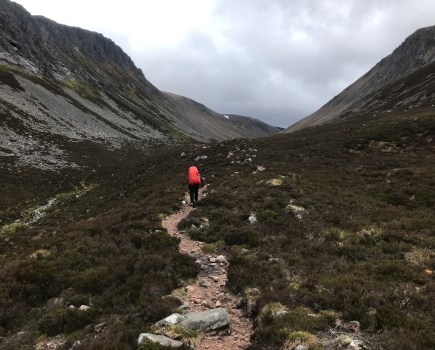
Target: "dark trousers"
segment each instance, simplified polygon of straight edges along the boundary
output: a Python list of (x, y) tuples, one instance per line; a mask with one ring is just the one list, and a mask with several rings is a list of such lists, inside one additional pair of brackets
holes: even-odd
[(197, 184), (195, 185), (189, 185), (189, 189), (190, 201), (192, 204), (196, 201), (198, 201), (198, 197), (199, 185)]

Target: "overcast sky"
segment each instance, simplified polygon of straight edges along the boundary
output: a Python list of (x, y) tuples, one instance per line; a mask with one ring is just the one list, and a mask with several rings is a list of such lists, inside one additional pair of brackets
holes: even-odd
[(51, 0), (14, 0), (34, 15), (42, 15), (60, 23), (96, 31), (111, 39), (123, 49), (143, 71), (147, 79), (160, 89), (189, 97), (220, 113), (232, 113), (255, 117), (273, 125), (286, 127), (315, 111), (366, 72), (384, 57), (388, 55), (418, 28), (435, 25), (435, 0), (121, 0), (77, 0), (73, 1)]

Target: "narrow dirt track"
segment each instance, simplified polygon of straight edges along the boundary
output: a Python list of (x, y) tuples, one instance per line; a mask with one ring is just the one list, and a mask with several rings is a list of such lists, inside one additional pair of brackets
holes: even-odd
[[(201, 265), (201, 271), (194, 284), (189, 285), (185, 287), (186, 293), (182, 301), (189, 306), (190, 311), (202, 311), (216, 307), (222, 307), (226, 309), (230, 316), (231, 323), (229, 329), (215, 332), (207, 333), (200, 339), (195, 348), (199, 350), (205, 350), (224, 349), (228, 350), (245, 349), (249, 346), (252, 332), (252, 324), (250, 320), (244, 316), (243, 312), (235, 306), (239, 300), (236, 296), (230, 293), (226, 286), (227, 280), (227, 265), (226, 258), (219, 257), (203, 253), (201, 249), (202, 243), (191, 239), (178, 231), (177, 227), (178, 223), (183, 219), (187, 217), (194, 208), (187, 205), (177, 212), (167, 217), (162, 221), (162, 225), (170, 235), (180, 238), (181, 240), (179, 247), (180, 252), (195, 257)], [(200, 198), (204, 195), (203, 190), (200, 193)]]

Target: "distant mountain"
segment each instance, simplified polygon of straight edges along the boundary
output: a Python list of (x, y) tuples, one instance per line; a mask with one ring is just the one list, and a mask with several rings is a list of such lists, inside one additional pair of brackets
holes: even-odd
[[(186, 130), (189, 134), (196, 138), (200, 139), (206, 136), (210, 138), (220, 139), (219, 135), (223, 134), (228, 138), (234, 138), (245, 137), (250, 138), (263, 137), (274, 134), (279, 132), (280, 130), (254, 118), (229, 114), (225, 115), (219, 114), (209, 109), (203, 105), (195, 101), (185, 97), (171, 93), (165, 92), (165, 96), (170, 102), (171, 107), (182, 117), (177, 120), (177, 124), (182, 130)], [(200, 124), (197, 123), (201, 120)]]
[(206, 141), (258, 135), (254, 128), (250, 134), (204, 106), (191, 100), (162, 92), (150, 83), (125, 52), (112, 41), (100, 34), (78, 28), (62, 25), (41, 16), (33, 16), (20, 5), (8, 0), (0, 0), (0, 156), (16, 157), (17, 161), (42, 167), (54, 167), (49, 164), (62, 165), (63, 153), (71, 142), (88, 141), (118, 148), (128, 143), (143, 147), (191, 140)]
[(285, 132), (292, 132), (303, 128), (317, 125), (334, 120), (354, 116), (369, 115), (397, 110), (429, 106), (435, 103), (435, 26), (420, 29), (410, 36), (391, 54), (382, 60), (368, 72), (317, 111), (286, 129)]
[(281, 128), (272, 126), (259, 120), (252, 117), (233, 114), (224, 114), (223, 117), (231, 121), (233, 125), (237, 127), (240, 132), (244, 133), (244, 136), (249, 137), (263, 137), (281, 132), (282, 130)]

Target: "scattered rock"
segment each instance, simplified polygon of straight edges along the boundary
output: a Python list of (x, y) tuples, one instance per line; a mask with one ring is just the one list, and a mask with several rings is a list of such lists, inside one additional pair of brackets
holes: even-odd
[(216, 261), (219, 263), (226, 263), (227, 261), (225, 256), (221, 255), (220, 254), (217, 258), (216, 256)]
[(177, 308), (180, 310), (186, 310), (190, 309), (190, 308), (189, 304), (185, 303), (184, 303)]
[(295, 350), (309, 350), (309, 348), (307, 346), (300, 344), (293, 349)]
[(349, 322), (344, 324), (343, 327), (345, 329), (352, 332), (356, 333), (360, 332), (360, 323), (357, 321), (351, 321)]
[(199, 284), (202, 287), (206, 288), (210, 287), (211, 283), (207, 280), (204, 279), (200, 281)]
[(307, 214), (308, 212), (306, 209), (301, 206), (294, 204), (294, 200), (291, 200), (289, 204), (285, 207), (286, 212), (288, 213), (292, 213), (297, 217), (300, 219), (302, 219), (303, 215)]
[(48, 300), (47, 302), (47, 306), (50, 307), (55, 307), (62, 306), (64, 301), (64, 299), (60, 297), (61, 298), (53, 298)]
[(279, 310), (273, 315), (277, 318), (283, 317), (284, 315), (288, 314), (288, 311), (286, 310)]
[(160, 344), (160, 345), (174, 348), (178, 348), (184, 345), (183, 344), (183, 343), (179, 341), (171, 339), (163, 335), (157, 335), (149, 333), (141, 333), (139, 336), (138, 340), (138, 344), (141, 344), (146, 342), (147, 340), (153, 343), (155, 343)]
[(96, 333), (100, 333), (106, 326), (108, 324), (105, 322), (101, 322), (103, 323), (97, 324), (94, 328), (94, 329)]
[(210, 278), (211, 279), (215, 282), (219, 282), (220, 278), (217, 276), (209, 276)]
[(71, 347), (70, 346), (69, 350), (74, 350), (79, 348), (81, 344), (81, 342), (82, 341), (79, 340), (75, 341)]
[(354, 339), (348, 346), (347, 349), (350, 350), (361, 350), (365, 348), (364, 345), (363, 341)]
[(251, 213), (248, 219), (250, 223), (251, 224), (255, 224), (258, 220), (255, 214), (253, 213)]
[(200, 228), (205, 228), (209, 227), (209, 219), (205, 217), (202, 217), (200, 220)]
[(267, 169), (263, 166), (259, 165), (257, 165), (257, 170), (258, 172), (262, 172), (263, 171)]
[(210, 309), (212, 309), (216, 308), (216, 304), (211, 300), (209, 300), (206, 302), (206, 306)]
[[(61, 349), (66, 342), (65, 336), (63, 335), (57, 335), (57, 336), (49, 338), (44, 339), (37, 343), (34, 348), (36, 350), (50, 350)], [(73, 347), (68, 348), (73, 350)]]

